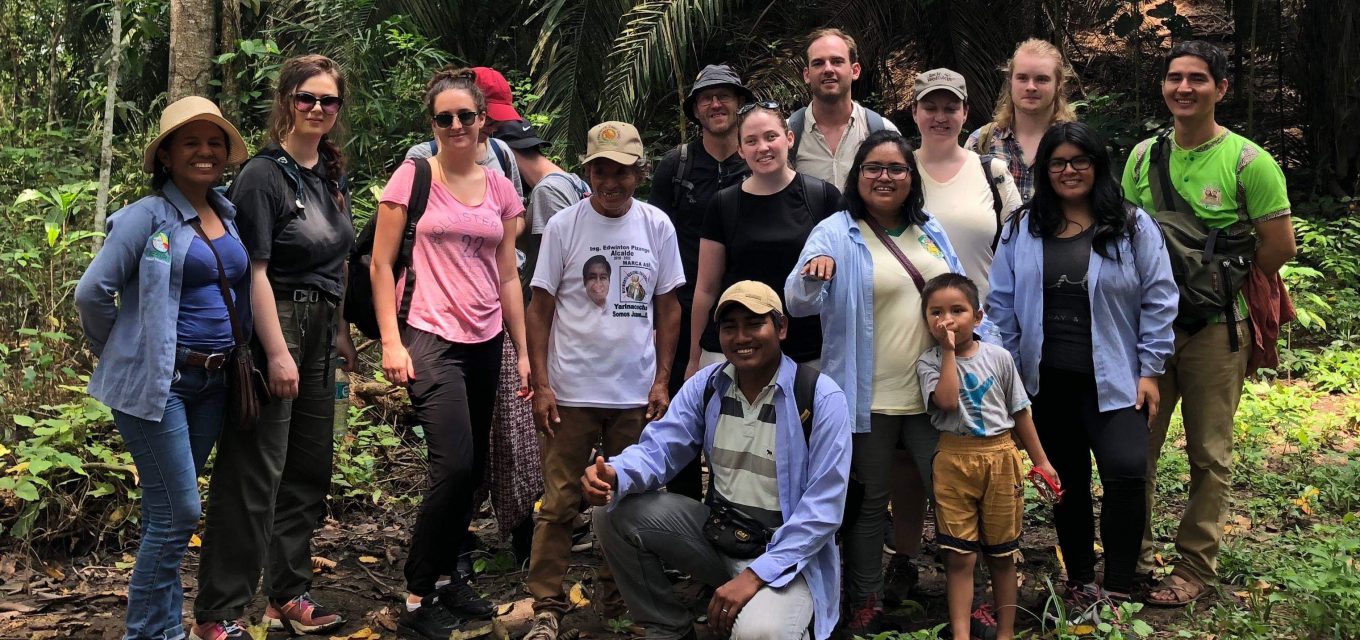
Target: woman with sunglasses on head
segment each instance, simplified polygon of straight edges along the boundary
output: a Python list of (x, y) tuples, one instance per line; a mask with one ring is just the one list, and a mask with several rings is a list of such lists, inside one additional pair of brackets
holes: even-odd
[[(893, 473), (915, 473), (925, 491), (918, 500), (931, 493), (931, 460), (939, 437), (926, 412), (914, 363), (934, 342), (921, 310), (921, 291), (929, 279), (948, 272), (965, 273), (941, 225), (923, 209), (922, 190), (911, 145), (897, 132), (886, 130), (871, 133), (858, 149), (845, 184), (845, 209), (816, 225), (784, 285), (790, 316), (820, 316), (823, 338), (822, 370), (840, 385), (854, 414), (851, 476), (863, 491), (861, 498), (848, 502), (843, 532), (847, 610), (841, 621), (850, 635), (871, 635), (880, 629), (883, 615), (883, 582), (882, 543)], [(894, 468), (894, 453), (899, 447), (908, 451), (915, 468)]]
[[(506, 327), (517, 349), (521, 393), (527, 395), (529, 371), (521, 287), (516, 268), (515, 228), (524, 208), (511, 183), (496, 171), (477, 165), (480, 130), (485, 124), (486, 100), (470, 69), (438, 71), (428, 83), (425, 99), (439, 150), (432, 158), (404, 161), (388, 182), (380, 198), (371, 269), (374, 303), (382, 337), (383, 369), (391, 383), (407, 385), (417, 421), (424, 426), (431, 478), (415, 525), (405, 567), (407, 609), (398, 622), (404, 637), (444, 639), (470, 619), (490, 618), (495, 609), (459, 577), (437, 587), (441, 574), (450, 574), (461, 551), (471, 512), (471, 498), (482, 481), (489, 444), (489, 435)], [(401, 245), (419, 162), (432, 178), (426, 207), (417, 224), (410, 265), (394, 284), (394, 264)], [(407, 317), (397, 317), (407, 278), (415, 278)]]
[(231, 429), (223, 432), (209, 493), (212, 497), (205, 528), (192, 639), (205, 640), (247, 637), (238, 622), (254, 599), (262, 571), (267, 602), (264, 618), (270, 628), (298, 633), (323, 633), (339, 627), (344, 619), (316, 603), (309, 594), (312, 575), (310, 540), (324, 512), (332, 469), (336, 352), (349, 371), (356, 359), (347, 324), (342, 319), (345, 261), (355, 236), (345, 184), (345, 157), (333, 138), (346, 87), (337, 63), (319, 54), (291, 58), (282, 65), (268, 124), (270, 143), (245, 165), (226, 195), (239, 209), (238, 221), (251, 264), (255, 362), (262, 364), (273, 401), (265, 406), (253, 430)]
[[(1136, 582), (1136, 565), (1146, 518), (1145, 486), (1148, 446), (1148, 422), (1158, 413), (1158, 380), (1173, 349), (1173, 328), (1179, 297), (1160, 228), (1145, 212), (1124, 201), (1105, 146), (1085, 123), (1055, 123), (1040, 140), (1034, 167), (1044, 171), (1036, 180), (1035, 194), (1007, 226), (993, 266), (987, 313), (995, 322), (1033, 400), (1033, 415), (1040, 440), (1066, 491), (1054, 510), (1054, 521), (1067, 569), (1067, 597), (1082, 610), (1101, 598), (1127, 599)], [(1100, 526), (1105, 555), (1103, 584), (1095, 584), (1094, 525), (1090, 479), (1093, 454), (1104, 491)]]
[(167, 106), (160, 118), (160, 134), (144, 149), (143, 170), (150, 175), (154, 192), (108, 217), (105, 243), (81, 278), (74, 295), (90, 350), (100, 358), (89, 380), (89, 394), (112, 409), (113, 421), (141, 476), (141, 538), (127, 592), (125, 640), (159, 640), (184, 637), (181, 562), (199, 521), (201, 504), (197, 481), (222, 427), (227, 391), (226, 368), (239, 331), (248, 335), (250, 324), (248, 258), (235, 224), (236, 208), (213, 189), (228, 165), (237, 165), (248, 156), (244, 140), (210, 100), (192, 95)]
[[(829, 183), (793, 170), (788, 153), (794, 141), (778, 102), (753, 102), (738, 110), (738, 152), (751, 170), (751, 175), (739, 184), (721, 190), (711, 199), (703, 221), (691, 329), (691, 343), (686, 379), (703, 366), (723, 361), (716, 325), (709, 316), (719, 293), (738, 281), (755, 280), (781, 292), (784, 278), (793, 266), (810, 232), (816, 224), (842, 208), (840, 191)], [(797, 362), (816, 364), (821, 355), (821, 328), (817, 317), (791, 319), (787, 338), (780, 344), (784, 353)]]

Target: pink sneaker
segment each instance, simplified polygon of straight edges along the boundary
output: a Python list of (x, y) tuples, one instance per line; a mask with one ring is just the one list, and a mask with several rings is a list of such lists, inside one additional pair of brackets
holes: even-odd
[(239, 621), (224, 620), (199, 623), (194, 624), (189, 635), (189, 640), (249, 640), (249, 635)]
[(264, 620), (270, 631), (290, 631), (294, 634), (316, 634), (328, 632), (340, 627), (345, 621), (340, 615), (326, 610), (313, 600), (307, 592), (280, 605), (271, 599), (264, 614)]

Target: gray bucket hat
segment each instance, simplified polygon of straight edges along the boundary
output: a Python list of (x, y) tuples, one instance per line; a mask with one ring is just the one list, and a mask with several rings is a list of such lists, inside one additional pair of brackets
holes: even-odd
[(694, 114), (693, 109), (698, 94), (705, 89), (716, 86), (728, 86), (735, 90), (742, 99), (742, 104), (753, 102), (755, 98), (754, 94), (748, 88), (742, 84), (740, 77), (726, 64), (708, 65), (701, 70), (694, 83), (682, 106), (686, 117), (692, 122), (698, 124), (698, 120)]

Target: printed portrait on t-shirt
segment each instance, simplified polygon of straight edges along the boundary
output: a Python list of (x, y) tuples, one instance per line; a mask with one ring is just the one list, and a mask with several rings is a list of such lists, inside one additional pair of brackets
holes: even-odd
[(603, 255), (597, 254), (590, 257), (583, 266), (583, 284), (588, 298), (596, 305), (602, 308), (606, 305), (610, 282), (612, 269), (607, 258)]
[(637, 270), (629, 270), (624, 273), (623, 288), (623, 293), (625, 297), (634, 301), (641, 302), (647, 299), (647, 285), (648, 273), (639, 269)]

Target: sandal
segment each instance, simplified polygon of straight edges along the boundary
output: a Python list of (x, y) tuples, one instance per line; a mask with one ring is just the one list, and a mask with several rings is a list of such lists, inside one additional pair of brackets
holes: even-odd
[[(1208, 591), (1208, 586), (1196, 578), (1176, 570), (1154, 586), (1149, 589), (1144, 599), (1146, 604), (1156, 607), (1181, 607), (1196, 601)], [(1158, 593), (1169, 593), (1170, 597), (1158, 597)]]

